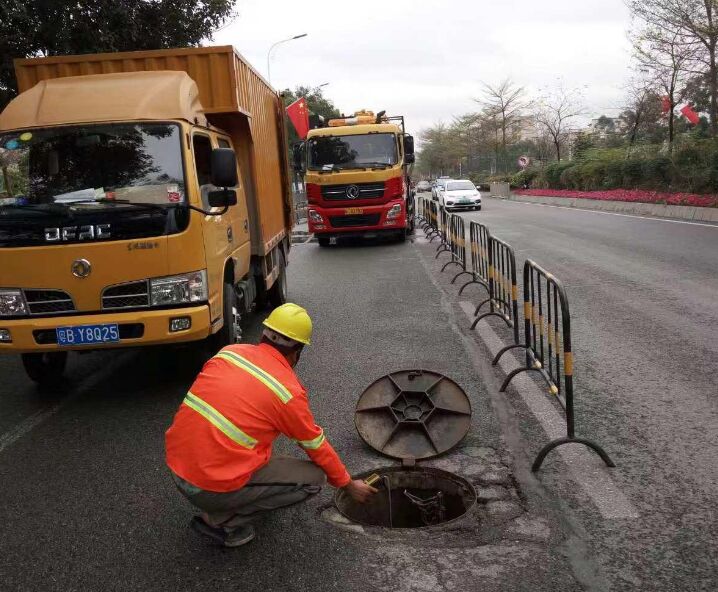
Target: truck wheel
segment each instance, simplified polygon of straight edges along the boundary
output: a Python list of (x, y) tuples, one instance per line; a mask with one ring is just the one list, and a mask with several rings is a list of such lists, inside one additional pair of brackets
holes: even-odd
[(241, 335), (241, 331), (238, 333), (239, 318), (238, 318), (236, 297), (233, 286), (228, 282), (223, 283), (223, 299), (222, 303), (223, 309), (223, 326), (218, 332), (210, 336), (208, 340), (208, 344), (212, 354), (214, 354), (225, 346), (237, 343)]
[(272, 308), (277, 307), (287, 302), (288, 287), (287, 283), (286, 266), (284, 253), (280, 249), (279, 254), (279, 275), (272, 287), (268, 293), (268, 298)]
[(406, 242), (409, 233), (408, 229), (403, 229), (397, 234), (398, 242), (402, 243)]
[(67, 360), (67, 352), (51, 352), (47, 353), (29, 353), (21, 355), (22, 363), (27, 374), (30, 379), (42, 386), (49, 386), (61, 380), (63, 376)]
[(328, 237), (320, 237), (322, 236), (318, 237), (318, 243), (320, 247), (328, 247), (330, 244), (330, 238)]

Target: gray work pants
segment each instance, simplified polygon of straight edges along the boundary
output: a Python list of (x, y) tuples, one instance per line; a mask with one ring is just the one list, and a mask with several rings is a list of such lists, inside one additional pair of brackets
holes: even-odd
[(180, 492), (196, 507), (205, 512), (211, 525), (233, 528), (250, 522), (254, 514), (273, 510), (303, 501), (318, 490), (317, 486), (325, 485), (326, 477), (322, 469), (311, 461), (279, 456), (272, 457), (269, 463), (254, 473), (248, 483), (239, 490), (227, 492), (214, 492), (201, 490), (173, 474), (174, 479)]

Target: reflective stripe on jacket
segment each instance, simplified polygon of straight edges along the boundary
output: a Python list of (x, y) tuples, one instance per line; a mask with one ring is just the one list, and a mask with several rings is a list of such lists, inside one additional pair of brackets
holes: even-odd
[(342, 487), (351, 480), (348, 472), (313, 417), (304, 388), (286, 359), (269, 344), (252, 345), (234, 345), (225, 348), (207, 362), (186, 395), (165, 437), (167, 464), (174, 473), (186, 481), (204, 490), (218, 492), (234, 491), (245, 485), (253, 473), (270, 461), (273, 442), (280, 433), (296, 440), (314, 462), (323, 469), (332, 485)]

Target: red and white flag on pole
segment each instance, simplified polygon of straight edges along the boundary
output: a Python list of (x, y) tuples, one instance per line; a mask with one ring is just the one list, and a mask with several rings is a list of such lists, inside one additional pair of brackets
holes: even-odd
[(293, 125), (300, 139), (305, 139), (309, 130), (309, 114), (306, 99), (303, 97), (286, 107), (287, 114)]

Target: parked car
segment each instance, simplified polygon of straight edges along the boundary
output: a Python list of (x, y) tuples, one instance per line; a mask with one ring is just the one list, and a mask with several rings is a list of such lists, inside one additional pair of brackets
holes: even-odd
[(447, 210), (466, 209), (481, 210), (481, 194), (470, 180), (448, 180), (445, 186), (439, 196), (439, 203)]
[(432, 199), (440, 201), (440, 194), (449, 179), (447, 178), (438, 178), (432, 187)]
[(422, 180), (423, 181), (419, 181), (416, 185), (416, 190), (419, 192), (427, 192), (431, 190), (431, 185), (428, 181)]

